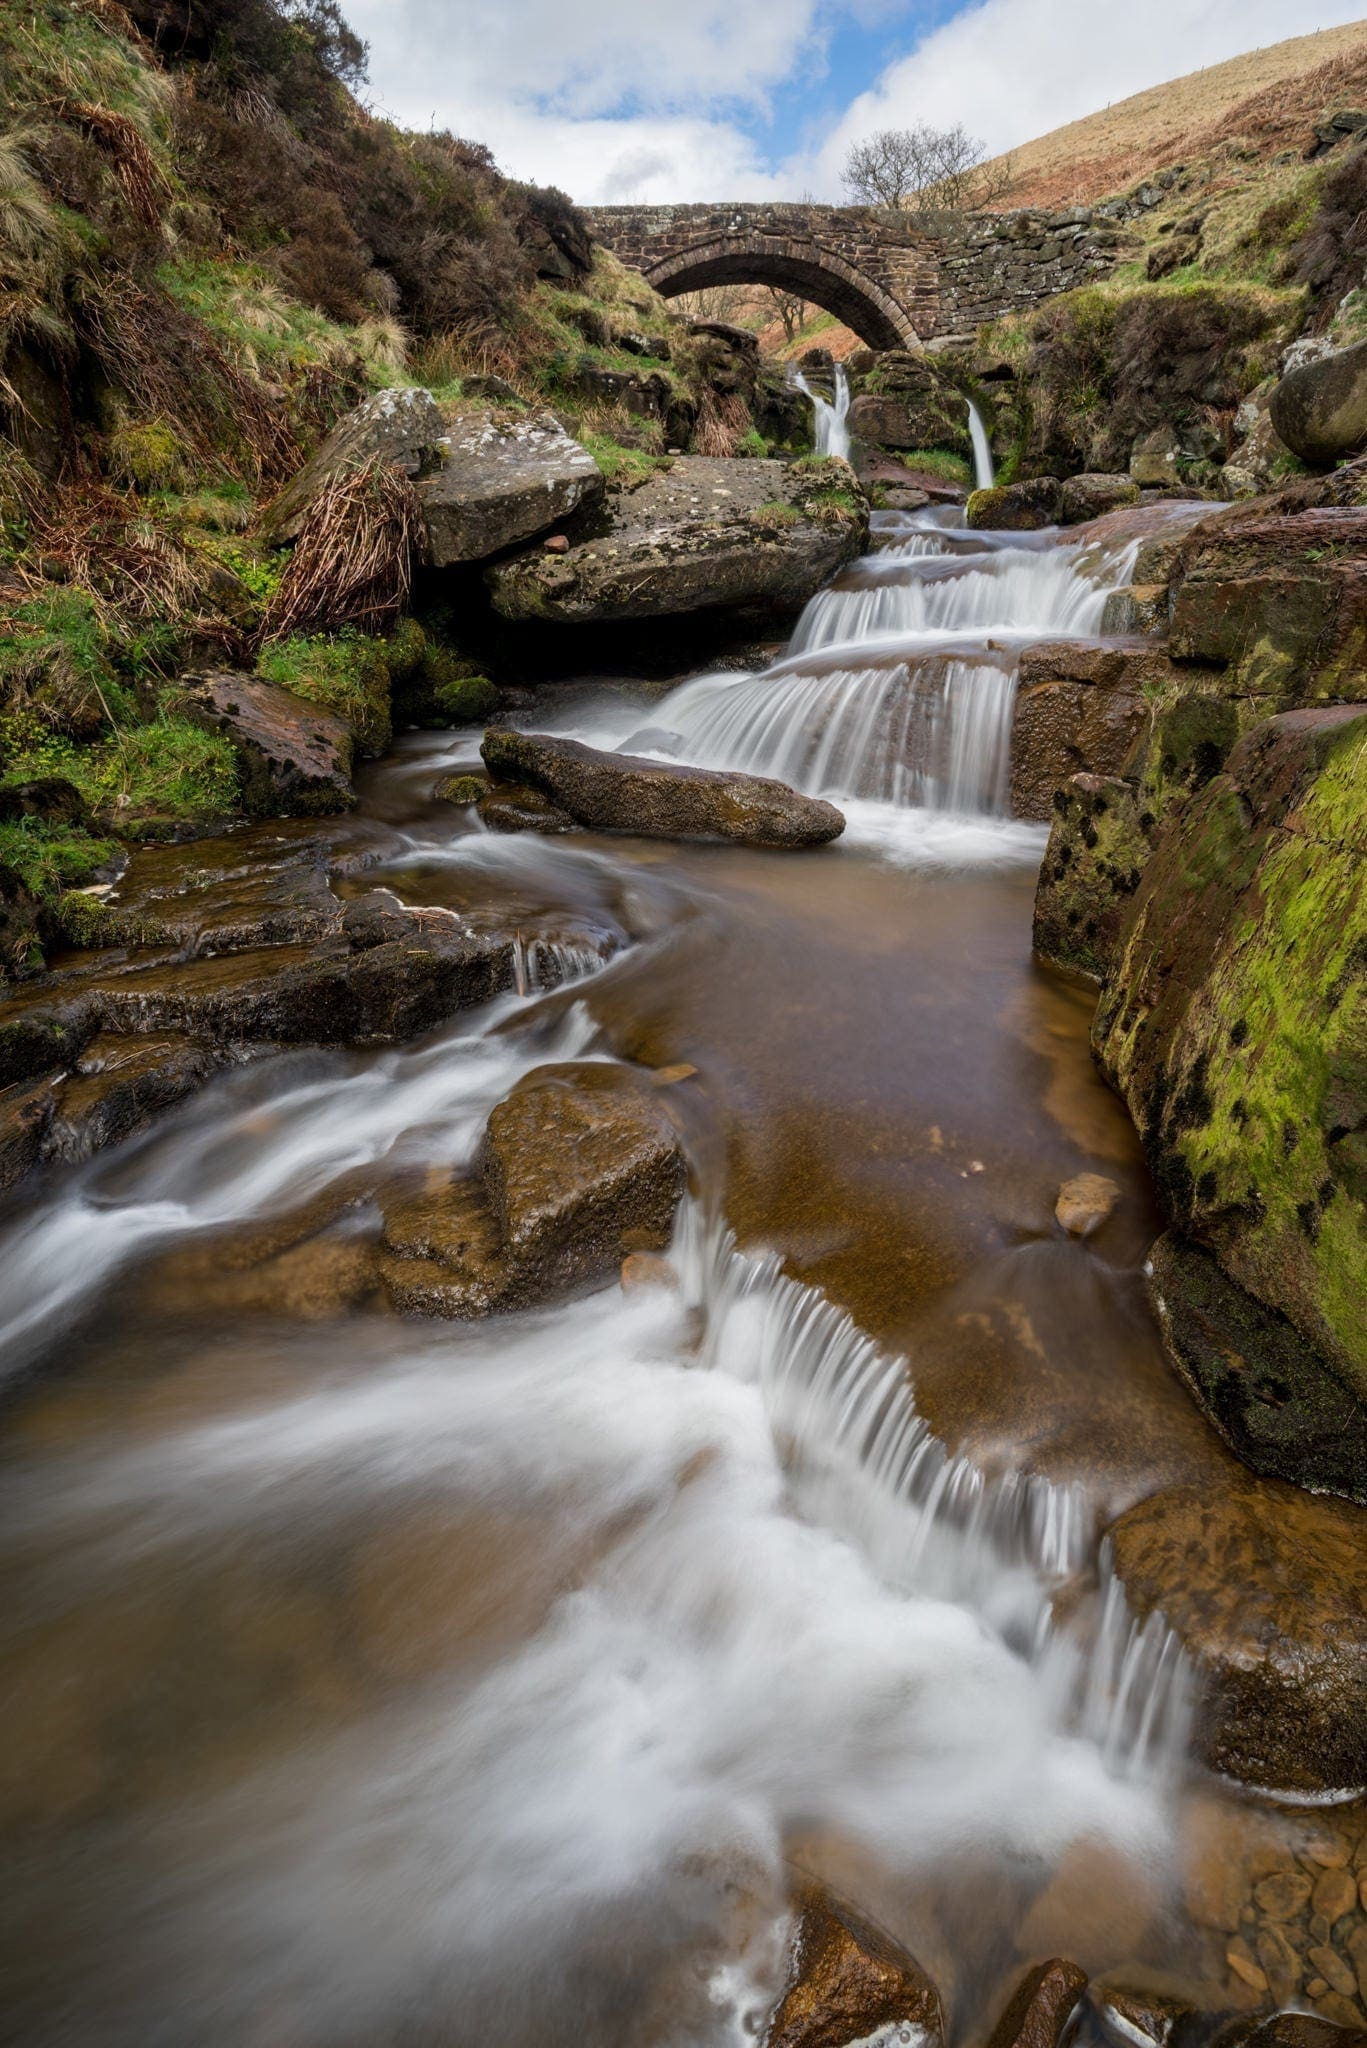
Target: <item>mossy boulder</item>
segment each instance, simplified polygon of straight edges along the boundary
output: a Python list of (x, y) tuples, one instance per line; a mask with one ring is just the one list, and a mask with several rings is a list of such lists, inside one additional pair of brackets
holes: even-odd
[(1095, 1019), (1093, 1040), (1098, 1059), (1131, 1108), (1167, 1210), (1182, 1232), (1212, 1253), (1229, 1279), (1288, 1322), (1353, 1396), (1367, 1398), (1367, 1160), (1367, 710), (1340, 707), (1289, 712), (1262, 723), (1238, 743), (1221, 773), (1168, 817), (1140, 882)]
[(1274, 387), (1269, 400), (1269, 417), (1278, 437), (1295, 455), (1312, 468), (1326, 468), (1367, 446), (1367, 341), (1294, 368)]
[(974, 491), (968, 498), (965, 521), (970, 529), (1019, 531), (1040, 530), (1060, 523), (1062, 508), (1062, 484), (1058, 478), (1048, 476), (1024, 480), (1018, 483)]
[(183, 677), (180, 691), (186, 715), (207, 730), (227, 737), (238, 762), (241, 802), (250, 817), (329, 815), (348, 809), (355, 800), (350, 778), (353, 742), (345, 721), (265, 680), (227, 669)]

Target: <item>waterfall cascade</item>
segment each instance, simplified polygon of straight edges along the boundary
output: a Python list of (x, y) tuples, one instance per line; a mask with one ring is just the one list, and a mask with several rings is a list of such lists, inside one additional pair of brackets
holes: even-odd
[(792, 385), (810, 400), (814, 409), (814, 453), (820, 456), (837, 456), (848, 460), (851, 452), (851, 438), (847, 422), (851, 396), (847, 374), (843, 363), (837, 360), (833, 366), (833, 400), (828, 400), (813, 388), (800, 370), (792, 373)]
[(963, 816), (1006, 818), (1018, 651), (1027, 640), (1098, 633), (1108, 590), (1126, 581), (1138, 542), (1130, 534), (1069, 540), (1056, 533), (1021, 535), (969, 534), (941, 507), (922, 512), (874, 514), (879, 551), (854, 564), (808, 603), (784, 658), (757, 676), (708, 675), (686, 683), (660, 705), (653, 727), (670, 733), (677, 755), (703, 766), (738, 768), (778, 777), (811, 794)]
[(970, 397), (967, 402), (973, 455), (975, 489), (991, 488), (995, 482), (995, 468), (987, 428), (980, 411), (975, 402)]

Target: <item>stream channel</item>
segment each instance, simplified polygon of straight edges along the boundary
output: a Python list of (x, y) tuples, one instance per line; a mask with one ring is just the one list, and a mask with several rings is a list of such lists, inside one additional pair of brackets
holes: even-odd
[[(491, 833), (432, 793), (444, 774), (477, 764), (478, 734), (410, 734), (366, 777), (357, 813), (145, 856), (164, 879), (325, 830), (339, 893), (366, 888), (524, 933), (522, 989), (402, 1050), (288, 1053), (221, 1074), (180, 1110), (83, 1166), (47, 1169), (0, 1221), (0, 1346), (28, 1375), (10, 1401), (0, 1461), (0, 1612), (6, 1670), (3, 2037), (31, 2048), (602, 2048), (753, 2043), (782, 1978), (795, 1883), (814, 1874), (889, 1927), (938, 1981), (955, 2041), (979, 2039), (1024, 1960), (1066, 1953), (1091, 1970), (1147, 1961), (1199, 1984), (1205, 1958), (1182, 1909), (1177, 1847), (1188, 1802), (1217, 1796), (1189, 1764), (1190, 1677), (1164, 1628), (1133, 1629), (1099, 1543), (1106, 1522), (1152, 1490), (1221, 1470), (1225, 1455), (1165, 1365), (1143, 1295), (1142, 1260), (1159, 1224), (1134, 1132), (1088, 1059), (1090, 995), (1031, 962), (1031, 901), (1045, 831), (1005, 814), (1016, 651), (1028, 639), (1092, 633), (1160, 506), (1066, 534), (970, 535), (951, 511), (875, 514), (874, 550), (813, 601), (776, 667), (690, 679), (665, 696), (604, 677), (546, 691), (533, 722), (595, 743), (775, 774), (846, 809), (845, 837), (816, 853)], [(532, 1068), (572, 1057), (667, 1067), (691, 1170), (668, 1286), (617, 1287), (538, 1313), (443, 1323), (257, 1296), (230, 1256), (241, 1230), (332, 1201), (331, 1257), (375, 1229), (366, 1176), (471, 1160), (490, 1109)], [(1118, 1183), (1116, 1212), (1084, 1242), (1054, 1222), (1059, 1184), (1086, 1171)]]

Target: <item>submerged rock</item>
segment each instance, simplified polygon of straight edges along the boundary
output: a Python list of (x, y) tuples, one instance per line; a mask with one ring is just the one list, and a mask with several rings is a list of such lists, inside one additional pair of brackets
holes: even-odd
[(263, 536), (271, 546), (291, 542), (298, 538), (307, 509), (322, 486), (334, 476), (364, 464), (378, 453), (412, 477), (435, 458), (435, 451), (445, 429), (441, 412), (428, 390), (392, 387), (373, 394), (338, 421), (310, 461), (297, 474), (268, 508), (263, 523)]
[(1282, 443), (1311, 468), (1326, 468), (1367, 446), (1367, 342), (1361, 342), (1292, 369), (1272, 391), (1269, 401), (1270, 422)]
[(566, 554), (550, 555), (537, 547), (485, 571), (495, 609), (508, 619), (599, 623), (745, 605), (790, 610), (806, 602), (837, 568), (863, 551), (868, 533), (867, 503), (851, 468), (838, 459), (789, 462), (680, 457), (639, 484), (611, 494), (598, 532), (574, 541)]
[(885, 1934), (864, 1921), (822, 1889), (813, 1886), (805, 1893), (793, 1946), (789, 1982), (764, 2035), (764, 2048), (850, 2048), (873, 2039), (898, 2039), (897, 2029), (909, 2028), (924, 2048), (939, 2048), (943, 2040), (943, 2019), (938, 1991), (917, 1962)]
[(1041, 530), (1060, 523), (1063, 485), (1058, 478), (1047, 476), (975, 491), (967, 498), (966, 523), (971, 529), (1020, 531)]
[(1071, 1178), (1062, 1185), (1055, 1206), (1055, 1216), (1060, 1225), (1069, 1235), (1086, 1238), (1107, 1221), (1119, 1203), (1121, 1191), (1116, 1181), (1094, 1173), (1085, 1173)]
[[(1367, 1396), (1367, 1059), (1367, 710), (1339, 707), (1286, 713), (1255, 728), (1230, 755), (1226, 768), (1164, 824), (1134, 898), (1092, 1030), (1097, 1059), (1131, 1108), (1165, 1205), (1178, 1228), (1212, 1253), (1229, 1279), (1289, 1324), (1358, 1405)], [(1308, 1483), (1326, 1483), (1317, 1461), (1303, 1471)]]
[(1310, 1795), (1367, 1783), (1367, 1545), (1361, 1511), (1340, 1501), (1314, 1498), (1294, 1488), (1241, 1476), (1235, 1467), (1227, 1479), (1163, 1491), (1125, 1512), (1109, 1531), (1118, 1576), (1137, 1615), (1161, 1612), (1191, 1655), (1204, 1682), (1197, 1736), (1211, 1766), (1249, 1784)]
[(238, 671), (214, 671), (184, 676), (179, 684), (185, 716), (228, 739), (237, 758), (242, 805), (250, 817), (334, 815), (351, 807), (356, 797), (350, 781), (353, 736), (343, 719), (270, 683)]
[(504, 410), (469, 414), (444, 431), (438, 445), (438, 465), (419, 482), (418, 491), (427, 532), (431, 565), (437, 569), (483, 560), (546, 531), (580, 509), (601, 501), (605, 487), (602, 473), (590, 453), (570, 437), (553, 413)]
[(825, 843), (839, 836), (845, 825), (843, 814), (825, 801), (799, 794), (780, 782), (737, 772), (704, 770), (600, 751), (569, 740), (496, 728), (485, 735), (481, 753), (496, 782), (529, 785), (577, 822), (597, 829), (672, 839), (721, 839), (762, 847), (799, 848)]

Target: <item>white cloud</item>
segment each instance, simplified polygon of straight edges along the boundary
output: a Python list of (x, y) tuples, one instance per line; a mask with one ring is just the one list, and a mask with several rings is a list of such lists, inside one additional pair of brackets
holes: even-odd
[(888, 67), (873, 87), (855, 100), (827, 139), (811, 176), (816, 190), (837, 191), (841, 163), (851, 140), (881, 127), (907, 125), (920, 117), (940, 126), (959, 121), (997, 154), (1152, 86), (1284, 38), (1355, 21), (1363, 0), (1317, 0), (1312, 13), (1301, 0), (1086, 0), (985, 0), (966, 9), (927, 37), (913, 53)]
[(486, 143), (511, 174), (561, 186), (584, 203), (839, 195), (841, 165), (850, 140), (879, 126), (960, 121), (997, 152), (1155, 84), (1262, 44), (1354, 20), (1363, 0), (1317, 0), (1310, 19), (1301, 0), (977, 0), (891, 63), (808, 149), (771, 162), (744, 128), (743, 114), (771, 110), (781, 135), (784, 93), (821, 70), (825, 35), (840, 14), (866, 26), (874, 71), (881, 40), (905, 35), (916, 9), (905, 0), (345, 0), (347, 15), (371, 44), (374, 99), (383, 110), (416, 127), (434, 123)]

